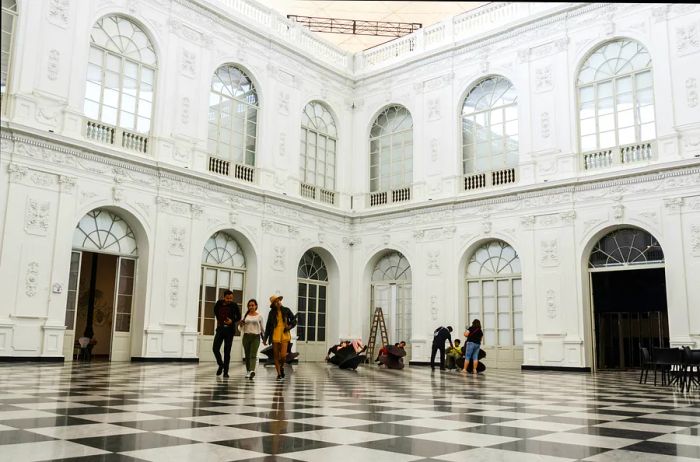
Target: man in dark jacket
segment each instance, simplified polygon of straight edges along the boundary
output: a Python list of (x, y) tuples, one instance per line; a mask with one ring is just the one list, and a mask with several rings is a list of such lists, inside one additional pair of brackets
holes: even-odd
[(445, 370), (445, 340), (449, 341), (450, 347), (454, 348), (451, 338), (452, 326), (443, 327), (441, 326), (434, 331), (434, 336), (432, 346), (431, 359), (430, 363), (431, 369), (435, 369), (434, 362), (437, 350), (440, 350), (440, 370)]
[[(225, 290), (223, 294), (223, 298), (217, 301), (214, 307), (214, 314), (217, 322), (217, 326), (213, 344), (213, 350), (218, 366), (216, 376), (223, 374), (225, 378), (229, 377), (230, 354), (234, 335), (237, 324), (241, 318), (240, 308), (233, 300), (233, 292), (230, 290)], [(224, 356), (223, 361), (220, 353), (221, 343), (224, 343)]]

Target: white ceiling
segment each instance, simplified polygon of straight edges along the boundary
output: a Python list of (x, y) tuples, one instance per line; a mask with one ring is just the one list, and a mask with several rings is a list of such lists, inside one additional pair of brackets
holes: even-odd
[[(258, 0), (265, 5), (276, 10), (285, 16), (290, 14), (295, 15), (347, 19), (415, 23), (421, 23), (424, 27), (435, 23), (445, 18), (476, 8), (489, 2), (394, 1), (328, 1), (306, 0)], [(320, 33), (314, 33), (348, 51), (355, 52), (363, 50), (391, 40), (391, 37), (378, 37), (359, 35)]]

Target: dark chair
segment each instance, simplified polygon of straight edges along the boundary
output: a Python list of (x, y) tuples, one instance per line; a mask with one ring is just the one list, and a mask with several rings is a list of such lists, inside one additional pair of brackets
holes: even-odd
[(654, 348), (652, 356), (653, 360), (655, 374), (654, 377), (654, 383), (656, 386), (656, 371), (661, 370), (661, 385), (671, 385), (681, 382), (683, 365), (683, 359), (682, 350), (678, 348)]
[(641, 355), (641, 370), (639, 383), (647, 383), (648, 373), (651, 368), (654, 367), (653, 361), (650, 353), (648, 349), (640, 344), (639, 344)]
[(681, 386), (682, 390), (690, 391), (691, 386), (700, 386), (700, 350), (693, 350), (687, 346), (683, 346), (683, 376)]

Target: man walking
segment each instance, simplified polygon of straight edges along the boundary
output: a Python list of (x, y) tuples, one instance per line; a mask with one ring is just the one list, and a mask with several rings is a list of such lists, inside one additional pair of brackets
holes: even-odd
[(435, 368), (434, 363), (435, 357), (438, 350), (440, 351), (440, 370), (445, 370), (445, 340), (449, 341), (450, 347), (454, 348), (451, 338), (452, 326), (443, 327), (441, 326), (434, 331), (434, 336), (432, 346), (431, 359), (430, 363), (432, 371)]
[[(213, 350), (218, 366), (216, 375), (219, 376), (223, 373), (225, 378), (229, 377), (230, 354), (234, 335), (236, 327), (241, 318), (240, 308), (233, 300), (233, 292), (230, 290), (225, 290), (223, 294), (223, 299), (218, 300), (214, 307), (214, 314), (217, 322), (217, 326), (213, 344)], [(224, 356), (223, 361), (220, 353), (221, 343), (224, 343)]]

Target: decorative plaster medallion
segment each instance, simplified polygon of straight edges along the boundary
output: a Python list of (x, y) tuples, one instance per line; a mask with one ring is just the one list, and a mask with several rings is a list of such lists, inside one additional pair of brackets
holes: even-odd
[(47, 66), (47, 78), (50, 80), (55, 81), (58, 76), (60, 55), (59, 51), (55, 49), (51, 49), (49, 52)]
[(558, 245), (558, 241), (555, 239), (551, 240), (545, 240), (541, 241), (541, 263), (542, 267), (555, 267), (559, 266)]
[(624, 216), (624, 212), (625, 206), (620, 204), (612, 206), (612, 214), (614, 219), (618, 220), (622, 220)]
[(485, 234), (490, 234), (492, 230), (492, 222), (488, 221), (483, 221), (482, 224), (482, 233)]
[(545, 139), (550, 137), (550, 117), (548, 112), (544, 112), (540, 114), (540, 119), (541, 137)]
[(191, 203), (190, 208), (191, 215), (193, 219), (198, 219), (203, 215), (204, 211), (204, 207), (198, 204), (192, 204)]
[(543, 67), (535, 69), (535, 92), (545, 92), (550, 90), (553, 88), (551, 67), (552, 66), (548, 65)]
[(284, 92), (280, 90), (278, 97), (278, 110), (280, 114), (285, 115), (289, 115), (289, 105), (290, 97), (289, 93)]
[(189, 124), (190, 114), (191, 103), (189, 98), (187, 97), (183, 97), (181, 103), (181, 122), (184, 126)]
[(48, 8), (48, 18), (49, 22), (60, 27), (64, 28), (68, 26), (69, 18), (70, 0), (50, 0)]
[(171, 229), (169, 243), (169, 254), (176, 256), (183, 256), (185, 253), (185, 245), (186, 229), (183, 227), (173, 226)]
[(684, 27), (676, 27), (676, 45), (678, 54), (683, 55), (696, 52), (700, 50), (700, 25), (697, 23), (687, 25)]
[(10, 178), (10, 182), (21, 182), (28, 173), (28, 168), (24, 166), (15, 163), (11, 163), (7, 165)]
[(37, 294), (37, 290), (39, 269), (39, 263), (34, 261), (28, 264), (26, 273), (25, 278), (25, 294), (29, 297), (33, 297)]
[(196, 63), (197, 55), (196, 53), (183, 48), (181, 56), (181, 72), (184, 76), (192, 78), (196, 76)]
[(695, 257), (700, 257), (700, 225), (691, 225), (690, 239), (692, 252)]
[(49, 217), (51, 205), (49, 201), (39, 201), (28, 198), (26, 203), (25, 212), (25, 219), (24, 230), (29, 234), (46, 236), (47, 234), (49, 226)]
[(437, 249), (428, 251), (427, 257), (428, 261), (426, 273), (431, 276), (437, 276), (441, 274), (441, 271), (439, 261), (440, 251)]
[(76, 183), (76, 178), (64, 175), (59, 175), (58, 181), (61, 191), (68, 193), (72, 193), (75, 187)]
[(554, 290), (548, 289), (546, 292), (546, 310), (548, 318), (553, 319), (556, 317), (557, 313), (556, 295)]
[(124, 197), (125, 190), (116, 186), (112, 188), (113, 196), (113, 200), (115, 203), (119, 203), (123, 201)]
[(698, 104), (698, 99), (697, 82), (695, 78), (688, 78), (685, 83), (687, 103), (690, 108), (695, 108)]
[(272, 269), (276, 271), (284, 271), (286, 266), (285, 262), (286, 248), (279, 246), (274, 246), (273, 251), (274, 249), (274, 256), (272, 264)]
[(427, 101), (428, 111), (428, 120), (433, 121), (439, 120), (441, 118), (440, 107), (440, 98), (432, 98)]
[(430, 297), (430, 305), (431, 317), (433, 321), (437, 321), (439, 312), (438, 302), (438, 298), (435, 294)]
[(178, 278), (172, 278), (170, 284), (169, 292), (169, 296), (170, 304), (171, 308), (176, 309), (178, 304), (179, 282)]

